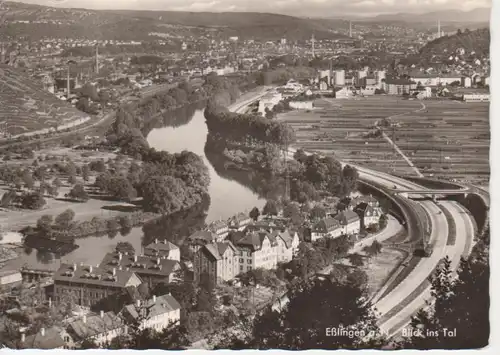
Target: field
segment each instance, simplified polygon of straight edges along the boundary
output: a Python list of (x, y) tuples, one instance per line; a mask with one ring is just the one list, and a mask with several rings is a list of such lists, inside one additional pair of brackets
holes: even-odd
[(50, 93), (44, 90), (42, 86), (31, 78), (15, 69), (1, 64), (0, 69), (0, 137), (5, 136), (7, 137), (12, 136), (32, 134), (35, 132), (44, 133), (48, 130), (57, 128), (61, 130), (76, 124), (80, 124), (90, 119), (88, 115), (75, 109), (68, 103), (60, 100)]
[(371, 97), (347, 100), (323, 99), (315, 101), (316, 109), (309, 111), (294, 111), (280, 115), (279, 119), (286, 121), (295, 129), (297, 137), (296, 146), (315, 151), (335, 154), (341, 160), (393, 173), (408, 175), (416, 173), (384, 137), (375, 133), (374, 125), (387, 117), (391, 125), (383, 130), (424, 175), (451, 179), (466, 180), (481, 184), (489, 179), (489, 106), (485, 103), (464, 103), (456, 101), (430, 101), (408, 100), (390, 96)]
[(400, 250), (384, 248), (380, 254), (371, 257), (367, 263), (363, 267), (363, 271), (365, 271), (368, 277), (368, 284), (367, 282), (368, 293), (372, 295), (382, 287), (388, 278), (388, 271), (394, 269), (405, 259), (406, 255)]

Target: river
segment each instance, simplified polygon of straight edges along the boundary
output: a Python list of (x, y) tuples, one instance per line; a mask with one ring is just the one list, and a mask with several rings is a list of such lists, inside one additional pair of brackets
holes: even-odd
[(185, 150), (191, 151), (201, 156), (208, 168), (211, 180), (208, 191), (211, 199), (202, 206), (198, 206), (189, 211), (173, 215), (148, 226), (145, 236), (142, 228), (133, 228), (131, 232), (124, 236), (119, 234), (111, 238), (107, 236), (96, 236), (75, 240), (79, 248), (61, 257), (47, 252), (25, 249), (18, 249), (20, 258), (7, 262), (6, 269), (17, 269), (23, 265), (27, 264), (32, 267), (46, 267), (57, 268), (61, 262), (74, 262), (94, 265), (98, 264), (106, 253), (113, 251), (116, 244), (121, 241), (129, 241), (139, 253), (143, 244), (157, 238), (168, 238), (173, 241), (181, 241), (185, 236), (202, 227), (204, 223), (220, 219), (227, 219), (239, 212), (248, 212), (256, 205), (260, 210), (266, 201), (261, 198), (249, 188), (234, 180), (219, 175), (205, 155), (205, 147), (208, 131), (205, 121), (203, 110), (191, 108), (165, 114), (155, 128), (151, 129), (147, 137), (150, 146), (158, 150), (163, 150), (173, 153)]

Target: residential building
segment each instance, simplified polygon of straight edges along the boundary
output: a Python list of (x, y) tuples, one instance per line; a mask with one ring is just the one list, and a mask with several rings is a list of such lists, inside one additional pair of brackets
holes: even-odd
[(250, 224), (246, 227), (245, 231), (255, 231), (264, 230), (268, 232), (273, 232), (274, 230), (285, 231), (286, 227), (285, 223), (281, 222), (277, 219), (261, 219), (261, 220), (254, 222)]
[(155, 238), (154, 242), (148, 245), (144, 249), (144, 253), (146, 256), (157, 257), (165, 257), (168, 259), (173, 260), (180, 261), (180, 251), (179, 247), (165, 239), (162, 242)]
[(235, 229), (241, 231), (245, 229), (247, 225), (248, 225), (253, 222), (252, 221), (248, 214), (242, 213), (238, 213), (238, 214), (232, 217), (228, 220), (228, 226), (229, 228), (234, 230)]
[(36, 334), (28, 335), (21, 333), (21, 339), (15, 344), (11, 344), (12, 348), (27, 349), (38, 349), (42, 350), (63, 349), (67, 348), (66, 341), (71, 342), (69, 335), (65, 329), (61, 327), (55, 326), (48, 328), (42, 328)]
[(202, 274), (207, 274), (210, 280), (215, 284), (220, 284), (221, 282), (233, 279), (239, 272), (239, 267), (237, 256), (237, 248), (229, 241), (205, 244), (197, 249), (194, 255), (193, 265), (195, 282), (199, 282)]
[(127, 287), (132, 286), (139, 286), (143, 281), (133, 272), (116, 268), (108, 269), (97, 267), (72, 264), (62, 264), (54, 275), (54, 300), (56, 304), (63, 301), (68, 297), (74, 303), (79, 305), (88, 307), (98, 302), (102, 299), (121, 292)]
[(383, 81), (385, 80), (386, 76), (386, 72), (384, 71), (376, 71), (374, 72), (376, 84), (378, 88), (382, 88), (383, 86)]
[(276, 248), (278, 245), (275, 235), (262, 230), (260, 231), (249, 231), (245, 233), (229, 235), (239, 252), (239, 272), (246, 272), (256, 268), (273, 269), (277, 268), (277, 256), (278, 254)]
[(160, 256), (130, 255), (115, 252), (106, 254), (100, 264), (100, 268), (107, 270), (111, 270), (115, 268), (132, 272), (139, 276), (142, 281), (152, 287), (160, 283), (164, 283), (167, 284), (173, 281), (176, 272), (180, 269), (179, 261), (167, 259), (165, 256), (161, 257)]
[(171, 325), (180, 322), (180, 317), (181, 307), (177, 300), (169, 293), (161, 296), (155, 296), (143, 302), (137, 299), (136, 304), (130, 304), (125, 306), (122, 312), (124, 318), (133, 321), (137, 321), (140, 317), (141, 321), (139, 327), (140, 330), (151, 329), (160, 332)]
[(359, 228), (363, 230), (372, 224), (378, 224), (380, 216), (382, 213), (380, 209), (375, 207), (371, 207), (368, 203), (362, 202), (355, 207), (354, 212), (358, 215), (360, 223)]
[(342, 234), (350, 234), (359, 233), (360, 227), (360, 220), (358, 214), (348, 209), (337, 214), (334, 218), (340, 225), (342, 228)]
[(282, 94), (278, 92), (269, 92), (260, 98), (259, 102), (258, 111), (259, 112), (265, 115), (266, 109), (271, 110), (272, 110), (274, 106), (280, 102), (283, 98)]
[(415, 82), (411, 81), (412, 80), (393, 78), (386, 78), (384, 84), (384, 90), (387, 94), (392, 95), (399, 95), (410, 94), (411, 89), (415, 86)]
[(361, 195), (351, 199), (349, 202), (349, 206), (347, 207), (351, 210), (353, 210), (361, 203), (366, 203), (370, 206), (374, 208), (376, 208), (380, 207), (379, 201), (372, 195)]
[(212, 222), (208, 227), (208, 230), (213, 233), (215, 233), (217, 237), (217, 241), (221, 242), (222, 241), (226, 238), (229, 232), (229, 227), (228, 222), (221, 220), (220, 220)]
[(113, 339), (121, 335), (126, 334), (127, 328), (122, 318), (121, 318), (113, 312), (107, 312), (101, 311), (99, 315), (93, 314), (87, 315), (83, 315), (83, 317), (72, 322), (68, 325), (67, 330), (68, 333), (72, 338), (75, 344), (80, 344), (85, 340), (94, 342), (97, 345), (103, 345), (109, 342)]
[(314, 225), (311, 230), (311, 241), (313, 242), (319, 239), (324, 238), (336, 238), (342, 235), (342, 228), (338, 221), (333, 218), (327, 217), (316, 223)]
[(200, 230), (195, 232), (188, 237), (188, 241), (193, 244), (202, 245), (215, 242), (218, 238), (218, 235), (213, 232), (209, 230)]
[(271, 236), (275, 238), (277, 242), (276, 250), (278, 263), (285, 263), (291, 261), (298, 251), (298, 247), (300, 242), (297, 232), (292, 232), (288, 229), (284, 231), (275, 230), (271, 232)]

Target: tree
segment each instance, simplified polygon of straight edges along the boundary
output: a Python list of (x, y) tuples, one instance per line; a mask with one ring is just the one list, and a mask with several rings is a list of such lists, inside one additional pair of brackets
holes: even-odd
[(260, 215), (260, 212), (258, 208), (256, 207), (255, 207), (250, 211), (249, 216), (251, 218), (255, 221), (257, 221)]
[(380, 229), (384, 229), (387, 225), (388, 221), (388, 218), (386, 214), (384, 212), (379, 218), (379, 222), (378, 222)]
[[(320, 279), (299, 283), (291, 288), (288, 293), (289, 302), (280, 313), (269, 308), (262, 314), (257, 316), (250, 330), (251, 334), (245, 338), (239, 335), (240, 341), (244, 338), (245, 348), (256, 349), (280, 349), (295, 350), (318, 349), (344, 349), (377, 348), (385, 342), (376, 324), (376, 318), (369, 302), (365, 302), (364, 291), (352, 284), (335, 282), (329, 279), (321, 280)], [(358, 336), (351, 336), (340, 334), (333, 335), (330, 331), (342, 329), (354, 331), (359, 331)], [(336, 302), (329, 301), (334, 297)], [(233, 348), (233, 344), (229, 344), (229, 348)]]
[(353, 254), (348, 255), (349, 260), (352, 265), (355, 266), (359, 267), (364, 265), (364, 263), (363, 256), (357, 253)]
[(24, 208), (28, 209), (37, 210), (43, 207), (46, 203), (45, 199), (44, 199), (42, 194), (39, 191), (37, 192), (24, 193), (20, 198), (21, 206)]
[(279, 207), (277, 201), (273, 200), (268, 200), (263, 208), (262, 213), (262, 214), (267, 215), (277, 216), (279, 212)]
[(88, 165), (86, 164), (82, 166), (82, 177), (85, 182), (87, 182), (89, 181), (90, 173), (90, 169)]
[(134, 255), (135, 253), (135, 249), (130, 242), (120, 242), (116, 244), (115, 250), (116, 252), (127, 253), (130, 255)]
[(75, 175), (69, 175), (68, 180), (67, 180), (69, 184), (75, 184), (77, 183), (77, 179)]
[(56, 225), (61, 229), (65, 231), (69, 231), (73, 223), (73, 220), (75, 216), (75, 212), (70, 209), (68, 209), (57, 216), (56, 215), (55, 221)]
[(50, 215), (42, 215), (37, 221), (37, 228), (40, 232), (44, 234), (48, 234), (51, 230), (53, 222), (53, 217)]
[(326, 217), (326, 212), (324, 208), (318, 205), (315, 205), (311, 210), (310, 215), (312, 219), (317, 219), (315, 220), (321, 219)]
[(76, 184), (70, 191), (68, 194), (68, 197), (81, 201), (84, 201), (82, 202), (88, 201), (89, 197), (82, 184)]
[(22, 179), (25, 187), (30, 190), (33, 189), (34, 185), (34, 181), (33, 178), (31, 174), (28, 170), (25, 170), (23, 173)]

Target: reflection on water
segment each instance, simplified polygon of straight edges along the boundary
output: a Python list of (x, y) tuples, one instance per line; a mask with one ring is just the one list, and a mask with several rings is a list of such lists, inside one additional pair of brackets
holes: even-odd
[[(117, 243), (121, 241), (130, 242), (136, 251), (141, 252), (143, 246), (148, 244), (156, 238), (161, 239), (166, 238), (179, 245), (183, 242), (186, 236), (203, 227), (205, 223), (222, 218), (226, 219), (239, 212), (249, 211), (254, 207), (262, 208), (266, 201), (259, 196), (266, 196), (279, 190), (280, 181), (276, 181), (272, 184), (257, 175), (244, 172), (231, 172), (218, 165), (217, 155), (212, 155), (209, 160), (205, 154), (205, 147), (208, 132), (203, 111), (191, 106), (175, 112), (166, 114), (150, 122), (144, 129), (145, 133), (150, 132), (147, 137), (150, 146), (160, 150), (165, 150), (173, 153), (185, 150), (191, 151), (201, 156), (208, 168), (211, 180), (208, 191), (208, 195), (202, 203), (188, 210), (164, 217), (128, 231), (112, 232), (107, 234), (79, 239), (75, 241), (79, 248), (65, 255), (56, 255), (52, 253), (27, 248), (18, 250), (21, 257), (7, 263), (7, 269), (18, 268), (26, 264), (33, 267), (45, 265), (56, 269), (61, 262), (97, 265), (106, 253), (113, 251)], [(215, 170), (212, 161), (216, 166)]]
[(197, 110), (187, 124), (177, 127), (168, 126), (161, 128), (152, 130), (147, 138), (150, 145), (158, 150), (165, 150), (173, 153), (185, 150), (191, 151), (201, 156), (208, 168), (211, 180), (208, 193), (209, 193), (211, 202), (208, 211), (207, 221), (211, 221), (219, 219), (226, 219), (238, 212), (250, 211), (255, 206), (261, 208), (265, 202), (259, 195), (247, 187), (232, 179), (224, 176), (219, 175), (205, 155), (205, 144), (207, 140), (208, 129), (205, 122), (205, 118), (202, 110)]

